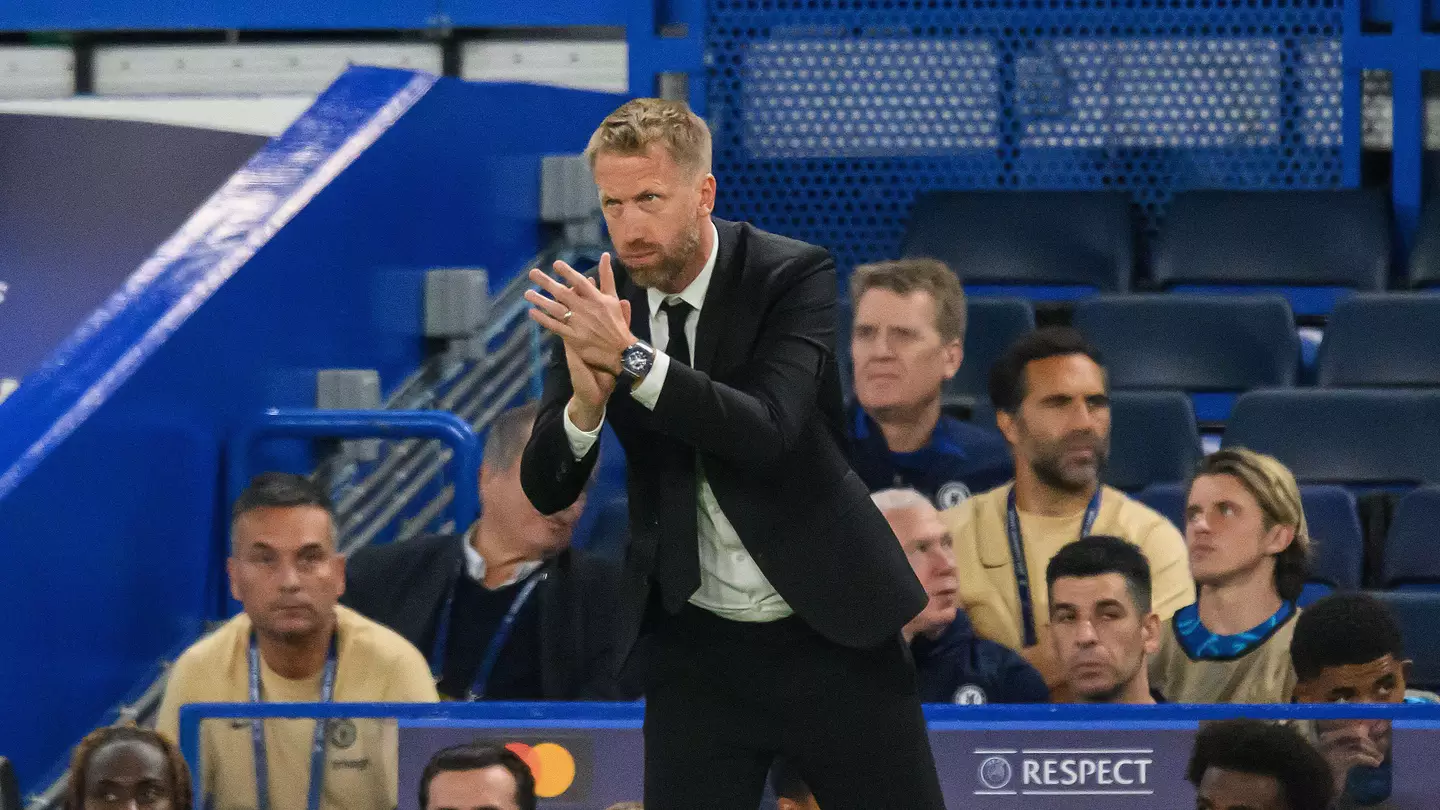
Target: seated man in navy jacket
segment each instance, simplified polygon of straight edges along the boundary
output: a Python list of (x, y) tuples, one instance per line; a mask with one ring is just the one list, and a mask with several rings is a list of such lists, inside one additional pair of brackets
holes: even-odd
[(856, 401), (848, 415), (852, 466), (871, 490), (905, 486), (920, 491), (942, 510), (956, 505), (971, 495), (1003, 484), (1013, 476), (1013, 464), (1007, 445), (993, 424), (983, 428), (941, 413), (943, 384), (955, 375), (963, 360), (966, 304), (960, 281), (945, 264), (934, 259), (912, 258), (860, 266), (851, 276), (851, 300), (855, 309), (851, 343)]
[(912, 489), (889, 489), (871, 495), (904, 548), (914, 570), (930, 599), (924, 610), (902, 629), (910, 645), (916, 666), (922, 702), (967, 704), (1048, 702), (1051, 696), (1040, 674), (1020, 655), (998, 643), (977, 638), (966, 614), (958, 608), (956, 597), (958, 585), (950, 537), (933, 504), (921, 493)]
[(464, 534), (429, 536), (360, 550), (349, 560), (344, 604), (400, 633), (428, 657), (442, 698), (457, 700), (596, 700), (633, 699), (615, 681), (614, 590), (619, 576), (612, 565), (569, 548), (573, 529), (585, 505), (583, 494), (572, 506), (548, 517), (538, 512), (525, 496), (519, 481), (519, 460), (536, 414), (533, 403), (501, 413), (490, 428), (480, 480), (482, 515)]

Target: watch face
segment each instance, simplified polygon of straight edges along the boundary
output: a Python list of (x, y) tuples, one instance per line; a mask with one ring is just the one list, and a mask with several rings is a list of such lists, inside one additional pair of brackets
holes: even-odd
[(632, 375), (640, 376), (647, 372), (651, 365), (651, 355), (641, 346), (628, 347), (623, 354), (621, 359), (624, 370)]

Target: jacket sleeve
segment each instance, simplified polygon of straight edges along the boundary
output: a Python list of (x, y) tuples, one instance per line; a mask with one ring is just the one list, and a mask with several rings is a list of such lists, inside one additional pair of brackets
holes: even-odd
[(626, 694), (620, 685), (618, 671), (620, 667), (618, 629), (615, 619), (618, 608), (618, 587), (620, 573), (617, 567), (601, 559), (586, 555), (576, 558), (576, 571), (583, 596), (584, 630), (586, 637), (583, 644), (584, 658), (580, 663), (582, 670), (577, 697), (581, 700), (611, 701), (637, 699), (638, 693)]
[(598, 457), (600, 442), (596, 442), (584, 458), (577, 461), (574, 457), (564, 428), (564, 412), (573, 394), (562, 342), (555, 341), (547, 371), (544, 388), (533, 429), (521, 458), (521, 483), (526, 496), (539, 512), (550, 515), (569, 507), (579, 496), (589, 478)]
[(817, 406), (817, 391), (826, 360), (834, 352), (836, 268), (828, 253), (816, 248), (792, 259), (774, 275), (781, 288), (770, 303), (749, 363), (730, 377), (729, 384), (716, 382), (705, 373), (681, 364), (672, 364), (654, 411), (656, 428), (703, 451), (748, 469), (770, 471), (794, 448)]

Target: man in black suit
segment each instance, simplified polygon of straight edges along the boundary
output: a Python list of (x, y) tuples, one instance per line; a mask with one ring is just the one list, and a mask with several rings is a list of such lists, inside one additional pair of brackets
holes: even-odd
[(926, 597), (893, 535), (843, 455), (843, 414), (834, 350), (835, 267), (826, 250), (711, 217), (715, 194), (708, 128), (681, 103), (641, 98), (621, 107), (601, 124), (587, 148), (609, 231), (622, 265), (617, 272), (605, 255), (596, 282), (557, 262), (558, 282), (536, 269), (530, 276), (550, 297), (531, 290), (532, 318), (564, 340), (552, 363), (534, 432), (522, 458), (522, 485), (537, 509), (548, 514), (565, 509), (578, 496), (595, 461), (598, 430), (611, 423), (627, 453), (631, 532), (620, 596), (621, 657), (646, 635), (646, 809), (651, 810), (753, 810), (775, 754), (788, 755), (826, 810), (941, 810), (943, 804), (901, 628), (926, 605)]
[(347, 590), (341, 602), (401, 634), (428, 657), (441, 695), (453, 700), (593, 700), (634, 699), (636, 689), (624, 695), (615, 681), (614, 590), (619, 573), (613, 566), (569, 548), (572, 532), (585, 502), (583, 493), (569, 506), (548, 517), (536, 511), (520, 488), (518, 460), (537, 412), (533, 403), (501, 413), (490, 427), (481, 474), (482, 516), (464, 535), (436, 535), (359, 550), (347, 564)]

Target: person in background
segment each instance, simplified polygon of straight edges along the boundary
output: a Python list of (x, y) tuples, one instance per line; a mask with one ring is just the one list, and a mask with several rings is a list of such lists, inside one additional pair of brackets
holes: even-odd
[(1169, 701), (1188, 703), (1288, 703), (1296, 680), (1289, 653), (1298, 609), (1297, 602), (1308, 576), (1310, 542), (1298, 486), (1292, 473), (1277, 459), (1241, 448), (1227, 448), (1205, 457), (1188, 487), (1185, 523), (1190, 569), (1199, 589), (1197, 602), (1179, 610), (1163, 629), (1159, 654), (1151, 660), (1151, 680)]
[(776, 759), (771, 771), (771, 788), (777, 798), (777, 810), (821, 810), (812, 792), (792, 762), (786, 758), (781, 757)]
[(451, 700), (612, 700), (637, 697), (636, 689), (622, 695), (615, 676), (613, 616), (618, 571), (597, 557), (570, 549), (574, 526), (584, 508), (585, 496), (553, 515), (541, 515), (528, 500), (520, 484), (519, 460), (537, 411), (534, 403), (504, 411), (490, 427), (480, 476), (481, 516), (463, 535), (436, 535), (361, 549), (349, 561), (349, 585), (342, 603), (393, 629), (426, 654), (441, 694)]
[[(1335, 593), (1312, 604), (1297, 619), (1290, 651), (1297, 679), (1293, 697), (1300, 703), (1436, 703), (1436, 695), (1406, 689), (1410, 661), (1406, 659), (1400, 627), (1384, 603), (1367, 593)], [(1392, 729), (1389, 718), (1317, 721), (1307, 725), (1320, 752), (1330, 764), (1337, 786), (1337, 810), (1360, 807), (1391, 808)]]
[(535, 779), (530, 769), (518, 755), (503, 746), (478, 744), (463, 744), (442, 749), (432, 756), (422, 772), (419, 788), (419, 807), (423, 810), (536, 810), (537, 800)]
[(1148, 562), (1138, 547), (1118, 537), (1091, 535), (1064, 546), (1049, 560), (1046, 576), (1054, 657), (1078, 702), (1118, 704), (1154, 704), (1164, 700), (1151, 689), (1146, 659), (1157, 651), (1159, 619), (1152, 610), (1151, 574)]
[[(156, 727), (172, 740), (178, 739), (180, 706), (192, 703), (325, 702), (433, 702), (439, 698), (423, 656), (397, 633), (336, 603), (345, 587), (344, 557), (337, 552), (333, 505), (325, 492), (303, 476), (267, 472), (254, 478), (233, 506), (228, 570), (233, 597), (242, 603), (245, 611), (187, 649), (171, 667)], [(216, 808), (283, 808), (287, 810), (393, 810), (398, 800), (395, 724), (378, 721), (249, 720), (209, 722), (201, 729), (203, 793)]]
[(915, 662), (922, 701), (974, 705), (990, 703), (1048, 703), (1049, 692), (1039, 674), (1017, 653), (995, 642), (977, 638), (968, 618), (957, 606), (956, 595), (958, 588), (953, 552), (948, 533), (931, 501), (914, 489), (891, 489), (873, 493), (872, 498), (902, 545), (919, 580), (930, 598), (924, 610), (902, 629)]
[(1167, 519), (1119, 491), (1101, 485), (1100, 478), (1109, 450), (1110, 410), (1106, 378), (1099, 353), (1074, 329), (1046, 326), (1016, 340), (991, 369), (989, 386), (998, 424), (1015, 459), (1015, 482), (969, 499), (941, 515), (953, 538), (960, 585), (960, 602), (980, 635), (1022, 652), (1041, 673), (1057, 701), (1067, 698), (1062, 669), (1051, 653), (1048, 594), (1031, 584), (1061, 547), (1084, 535), (1101, 534), (1120, 537), (1138, 546), (1150, 563), (1155, 613), (1163, 620), (1194, 600), (1194, 584), (1190, 576), (1183, 537)]
[(856, 401), (848, 414), (852, 466), (871, 489), (912, 488), (924, 493), (940, 509), (952, 507), (974, 494), (998, 486), (1011, 478), (1014, 469), (1004, 441), (994, 430), (972, 425), (942, 413), (942, 386), (961, 368), (966, 320), (966, 302), (959, 278), (943, 263), (933, 259), (911, 258), (859, 266), (850, 277), (850, 297), (855, 306), (851, 343)]
[(1238, 719), (1203, 724), (1198, 732), (1186, 777), (1196, 788), (1195, 810), (1330, 810), (1333, 794), (1330, 769), (1324, 759), (1299, 733), (1287, 726), (1254, 720)]
[(133, 726), (113, 726), (97, 729), (86, 736), (74, 749), (71, 759), (65, 806), (66, 810), (112, 810), (116, 808), (131, 808), (135, 810), (192, 810), (192, 792), (189, 770), (177, 747), (158, 732)]

